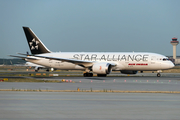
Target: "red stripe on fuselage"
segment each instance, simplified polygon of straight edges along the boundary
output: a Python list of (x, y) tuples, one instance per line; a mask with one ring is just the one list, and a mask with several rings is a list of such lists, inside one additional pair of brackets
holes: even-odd
[(147, 66), (149, 64), (145, 63), (136, 63), (138, 64), (132, 63), (127, 64), (130, 65), (138, 65), (139, 67), (139, 65), (143, 66)]

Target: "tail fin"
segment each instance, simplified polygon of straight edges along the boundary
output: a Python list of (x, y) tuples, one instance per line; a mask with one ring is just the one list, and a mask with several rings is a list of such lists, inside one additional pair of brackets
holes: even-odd
[(35, 34), (31, 29), (27, 27), (23, 27), (24, 32), (26, 36), (29, 47), (32, 54), (39, 54), (46, 53), (50, 53), (50, 52), (46, 47)]

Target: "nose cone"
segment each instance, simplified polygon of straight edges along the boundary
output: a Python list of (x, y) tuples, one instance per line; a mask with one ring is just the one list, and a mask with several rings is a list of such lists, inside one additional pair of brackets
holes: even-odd
[(163, 70), (167, 69), (170, 69), (174, 67), (174, 64), (170, 61), (163, 61), (163, 63), (161, 63), (161, 69), (165, 69)]
[(175, 66), (174, 63), (170, 62), (169, 64), (169, 68), (173, 68)]

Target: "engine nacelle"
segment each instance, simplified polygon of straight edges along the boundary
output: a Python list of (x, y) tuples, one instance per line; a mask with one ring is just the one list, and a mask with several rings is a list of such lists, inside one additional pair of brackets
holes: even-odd
[(137, 74), (139, 72), (137, 71), (132, 71), (128, 70), (124, 70), (120, 72), (123, 74)]
[(107, 74), (111, 73), (112, 69), (112, 65), (108, 63), (97, 63), (93, 65), (92, 69), (93, 73), (102, 74)]
[(37, 66), (35, 68), (36, 72), (37, 71), (41, 68)]
[(49, 69), (52, 71), (54, 71), (54, 68)]

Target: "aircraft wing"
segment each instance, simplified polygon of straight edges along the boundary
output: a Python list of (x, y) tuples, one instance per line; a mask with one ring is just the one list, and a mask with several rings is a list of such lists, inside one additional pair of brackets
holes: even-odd
[(54, 57), (42, 56), (36, 55), (36, 57), (44, 58), (52, 60), (56, 60), (64, 62), (69, 62), (74, 64), (79, 65), (83, 67), (91, 67), (93, 65), (93, 61), (85, 61), (81, 60), (71, 59), (64, 58)]
[[(58, 60), (64, 62), (68, 62), (84, 67), (89, 67), (94, 66), (92, 65), (96, 62), (90, 61), (86, 61), (74, 59), (61, 58), (57, 57), (53, 57), (43, 56), (37, 55), (34, 57), (46, 58), (47, 59), (54, 60)], [(109, 63), (113, 66), (115, 66), (117, 65), (113, 63)]]

